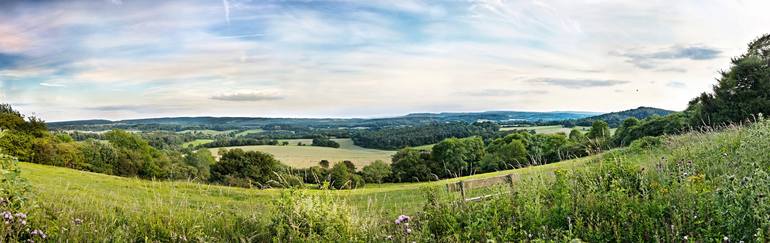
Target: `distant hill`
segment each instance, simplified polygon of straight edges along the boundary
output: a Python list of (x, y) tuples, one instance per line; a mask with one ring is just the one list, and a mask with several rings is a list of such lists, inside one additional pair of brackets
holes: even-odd
[(669, 110), (662, 109), (651, 107), (646, 107), (642, 106), (637, 108), (617, 112), (613, 112), (600, 115), (577, 119), (564, 121), (562, 125), (569, 126), (573, 125), (582, 126), (590, 126), (594, 121), (598, 120), (602, 120), (608, 123), (610, 127), (616, 127), (620, 125), (625, 119), (632, 117), (639, 119), (643, 119), (655, 115), (664, 116), (674, 112)]
[(564, 120), (584, 118), (599, 114), (587, 112), (534, 112), (512, 111), (489, 111), (485, 112), (470, 112), (414, 113), (403, 116), (382, 118), (271, 118), (249, 117), (179, 117), (136, 119), (115, 121), (103, 120), (91, 120), (56, 122), (47, 123), (51, 129), (96, 130), (106, 130), (115, 128), (143, 130), (183, 130), (188, 128), (221, 130), (251, 128), (278, 127), (309, 128), (357, 128), (361, 127), (374, 128), (393, 126), (407, 126), (443, 122), (469, 122), (484, 121), (507, 122), (519, 121), (530, 122), (556, 122)]

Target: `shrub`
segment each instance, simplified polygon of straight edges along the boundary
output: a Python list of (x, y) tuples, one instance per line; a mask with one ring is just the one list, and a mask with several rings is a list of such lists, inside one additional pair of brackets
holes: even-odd
[(219, 162), (211, 166), (211, 175), (210, 180), (211, 182), (244, 187), (249, 187), (254, 186), (263, 187), (268, 181), (276, 179), (275, 172), (279, 172), (281, 168), (280, 162), (274, 159), (272, 155), (257, 151), (250, 151), (246, 152), (241, 149), (228, 150), (222, 154)]
[(330, 172), (330, 185), (331, 189), (351, 189), (363, 187), (365, 183), (362, 177), (353, 171), (344, 163), (336, 163), (333, 167)]
[(364, 179), (368, 183), (381, 183), (387, 178), (391, 175), (391, 166), (380, 160), (377, 160), (372, 163), (363, 167), (361, 173)]

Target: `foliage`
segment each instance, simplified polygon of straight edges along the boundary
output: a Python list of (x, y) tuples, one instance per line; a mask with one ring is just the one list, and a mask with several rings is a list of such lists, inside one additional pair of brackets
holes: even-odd
[(672, 111), (650, 107), (641, 107), (617, 112), (613, 112), (591, 117), (574, 120), (566, 120), (561, 123), (566, 127), (579, 126), (591, 126), (596, 121), (603, 121), (607, 122), (609, 127), (617, 127), (621, 125), (623, 121), (630, 118), (643, 119), (652, 116), (664, 116), (674, 112)]
[(493, 136), (499, 129), (499, 125), (488, 122), (470, 124), (461, 122), (453, 122), (449, 123), (435, 123), (416, 126), (400, 127), (390, 127), (372, 131), (364, 130), (352, 133), (351, 137), (356, 145), (368, 148), (387, 149), (398, 149), (436, 143), (448, 138), (454, 137), (459, 138), (474, 136), (479, 136), (486, 137)]
[(680, 134), (689, 130), (689, 125), (684, 113), (673, 113), (664, 117), (657, 116), (653, 116), (641, 121), (631, 119), (624, 121), (623, 125), (619, 128), (613, 136), (612, 139), (613, 144), (617, 146), (623, 146), (628, 145), (637, 139), (647, 136), (655, 136)]
[(232, 149), (224, 152), (221, 156), (219, 162), (211, 166), (211, 172), (210, 181), (214, 183), (218, 183), (227, 185), (245, 187), (265, 187), (269, 181), (277, 179), (275, 174), (282, 170), (280, 162), (274, 159), (272, 155), (256, 151), (250, 151), (246, 152), (241, 149)]
[(473, 174), (478, 170), (479, 163), (484, 155), (484, 144), (480, 137), (461, 138), (453, 138), (446, 139), (433, 146), (431, 154), (432, 159), (431, 168), (432, 172), (443, 178), (456, 177)]
[(390, 165), (386, 163), (381, 160), (376, 160), (370, 164), (363, 167), (361, 173), (365, 182), (370, 183), (382, 183), (389, 178), (392, 173)]
[(430, 164), (434, 162), (431, 161), (431, 153), (427, 151), (408, 149), (402, 149), (393, 156), (391, 165), (392, 171), (392, 175), (394, 182), (415, 182), (435, 180), (438, 179), (437, 175), (431, 172)]
[(744, 121), (754, 117), (758, 114), (770, 114), (770, 98), (767, 94), (770, 89), (770, 58), (766, 53), (770, 46), (770, 34), (763, 36), (749, 44), (748, 52), (739, 57), (733, 58), (730, 69), (721, 73), (721, 77), (713, 88), (713, 93), (704, 93), (690, 102), (687, 112), (691, 115), (692, 124), (696, 126), (707, 125), (720, 125)]
[(335, 163), (331, 169), (329, 173), (330, 181), (330, 185), (329, 185), (331, 189), (351, 189), (360, 188), (365, 185), (364, 179), (353, 170), (345, 163)]
[(278, 145), (278, 141), (271, 139), (262, 139), (240, 138), (228, 138), (226, 139), (219, 139), (212, 142), (199, 145), (198, 147), (203, 148), (217, 148), (221, 147), (242, 146), (266, 145)]
[(334, 148), (339, 148), (340, 146), (340, 144), (328, 138), (322, 137), (316, 137), (318, 138), (313, 138), (311, 146), (329, 147)]
[(528, 164), (527, 151), (525, 146), (521, 139), (511, 139), (509, 142), (505, 143), (505, 139), (500, 139), (501, 143), (496, 141), (489, 144), (486, 148), (486, 153), (481, 161), (481, 171), (494, 171), (517, 168), (523, 167), (526, 164)]
[(280, 242), (321, 242), (346, 241), (350, 242), (361, 241), (367, 238), (365, 230), (372, 227), (373, 223), (360, 215), (352, 207), (330, 195), (307, 195), (299, 191), (290, 190), (282, 193), (280, 197), (272, 203), (275, 209), (268, 226), (269, 234), (273, 241)]

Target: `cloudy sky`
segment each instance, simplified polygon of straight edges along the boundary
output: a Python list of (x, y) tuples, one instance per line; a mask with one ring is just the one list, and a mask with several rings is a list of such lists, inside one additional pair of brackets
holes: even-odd
[(415, 112), (509, 110), (546, 111), (615, 111), (644, 105), (680, 110), (696, 95), (711, 88), (719, 71), (728, 68), (730, 58), (743, 52), (748, 42), (770, 30), (770, 0), (696, 0), (666, 1), (570, 0), (538, 1), (523, 0), (435, 1), (349, 1), (139, 0), (27, 1), (0, 0), (0, 101), (50, 121), (96, 118), (116, 119), (173, 116), (372, 117), (399, 115)]

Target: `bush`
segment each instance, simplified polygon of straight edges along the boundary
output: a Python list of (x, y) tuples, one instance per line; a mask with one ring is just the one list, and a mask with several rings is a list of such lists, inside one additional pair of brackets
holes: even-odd
[(318, 138), (313, 138), (312, 141), (312, 146), (328, 147), (335, 148), (339, 148), (340, 146), (340, 144), (328, 138), (322, 137)]
[(364, 186), (364, 182), (363, 178), (359, 175), (354, 173), (356, 171), (351, 171), (349, 167), (344, 163), (336, 163), (333, 167), (330, 172), (330, 189), (351, 189), (360, 188)]
[(631, 143), (630, 148), (635, 149), (644, 149), (656, 147), (660, 146), (663, 142), (663, 141), (660, 137), (646, 136), (645, 136)]
[(368, 183), (381, 183), (387, 178), (391, 175), (391, 166), (380, 160), (377, 160), (372, 163), (363, 167), (361, 173), (364, 179)]
[(243, 187), (249, 187), (253, 186), (264, 187), (268, 181), (276, 180), (275, 173), (282, 169), (280, 162), (274, 159), (272, 155), (257, 151), (250, 151), (246, 152), (241, 149), (232, 149), (227, 151), (222, 154), (219, 162), (211, 166), (211, 175), (210, 180), (211, 182)]

